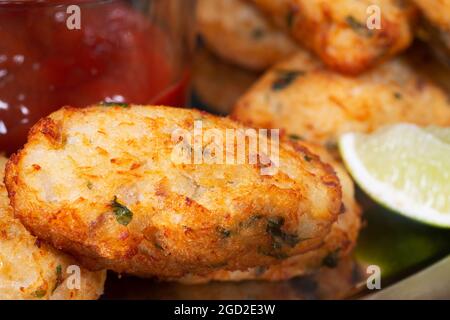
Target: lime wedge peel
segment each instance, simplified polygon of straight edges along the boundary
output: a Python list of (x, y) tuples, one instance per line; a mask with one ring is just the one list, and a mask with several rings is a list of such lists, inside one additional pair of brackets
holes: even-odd
[[(393, 211), (405, 216), (437, 227), (450, 228), (450, 159), (449, 128), (422, 128), (409, 124), (400, 124), (382, 128), (372, 134), (346, 133), (339, 138), (339, 148), (341, 156), (348, 170), (356, 182), (373, 200)], [(399, 167), (413, 165), (417, 165), (408, 173), (415, 172), (421, 179), (408, 178), (404, 188), (400, 188), (386, 179), (381, 179), (375, 175), (370, 162), (374, 163), (378, 162), (376, 166), (379, 172), (384, 170), (396, 173), (393, 167), (400, 163)], [(435, 165), (438, 161), (440, 171), (434, 170), (430, 177), (421, 169)], [(439, 190), (430, 190), (435, 186), (429, 186), (433, 179), (440, 179)], [(432, 191), (434, 191), (434, 198), (420, 199), (417, 195), (427, 195)], [(397, 157), (388, 155), (391, 153), (395, 155), (396, 149), (398, 153)], [(416, 188), (416, 193), (410, 192), (412, 188)], [(419, 158), (419, 162), (414, 162), (414, 158)], [(410, 155), (405, 157), (405, 151)], [(387, 144), (392, 149), (387, 149)], [(365, 156), (367, 161), (362, 161)], [(422, 184), (422, 179), (427, 182)], [(426, 165), (421, 167), (421, 163)], [(396, 158), (397, 162), (392, 161)]]

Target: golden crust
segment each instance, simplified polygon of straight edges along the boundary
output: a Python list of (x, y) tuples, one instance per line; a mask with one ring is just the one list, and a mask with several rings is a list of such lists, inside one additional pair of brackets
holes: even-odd
[(261, 280), (275, 281), (286, 280), (298, 276), (313, 272), (323, 266), (333, 267), (342, 259), (346, 258), (351, 252), (355, 245), (361, 226), (361, 209), (355, 199), (353, 182), (343, 166), (339, 163), (323, 148), (316, 145), (309, 144), (302, 142), (295, 143), (305, 146), (320, 156), (322, 161), (326, 162), (331, 164), (336, 172), (341, 182), (344, 207), (338, 219), (333, 225), (330, 233), (325, 237), (323, 245), (319, 248), (301, 255), (291, 257), (277, 264), (267, 267), (252, 268), (246, 271), (232, 271), (220, 270), (204, 276), (189, 275), (178, 280), (183, 283), (192, 284), (197, 284), (212, 281), (228, 281)]
[(7, 158), (0, 157), (1, 180), (0, 185), (0, 300), (20, 299), (97, 299), (103, 292), (103, 286), (106, 275), (106, 271), (96, 272), (91, 272), (81, 267), (80, 289), (69, 289), (68, 283), (72, 274), (68, 266), (78, 264), (70, 257), (41, 242), (31, 235), (18, 220), (13, 217), (12, 209), (9, 205), (6, 189), (3, 183), (3, 173)]
[[(182, 145), (187, 151), (203, 150), (203, 154), (211, 154), (210, 144), (214, 141), (205, 138), (201, 143), (201, 149), (194, 148), (188, 138), (174, 141), (172, 135), (175, 129), (192, 130), (195, 120), (201, 120), (204, 130), (244, 129), (229, 119), (215, 117), (195, 110), (145, 106), (115, 107), (95, 106), (82, 109), (64, 108), (43, 119), (31, 129), (28, 141), (24, 148), (9, 160), (6, 172), (6, 183), (11, 201), (17, 215), (32, 232), (56, 246), (75, 255), (92, 268), (105, 268), (142, 276), (177, 277), (189, 273), (206, 273), (219, 268), (233, 270), (273, 264), (281, 254), (286, 257), (306, 252), (320, 245), (336, 219), (341, 207), (341, 187), (333, 169), (304, 147), (294, 148), (288, 144), (280, 144), (279, 153), (280, 165), (275, 175), (261, 175), (261, 165), (244, 164), (234, 165), (179, 164), (173, 161), (174, 146)], [(125, 224), (118, 219), (118, 213), (129, 218)], [(258, 152), (259, 158), (269, 156)]]
[[(450, 107), (448, 99), (444, 91), (419, 73), (403, 58), (398, 58), (383, 64), (369, 72), (357, 77), (346, 76), (326, 69), (321, 62), (305, 52), (299, 52), (296, 56), (287, 61), (276, 66), (265, 74), (238, 102), (233, 110), (232, 117), (251, 126), (270, 128), (281, 128), (308, 141), (327, 146), (335, 146), (338, 136), (348, 131), (369, 132), (383, 125), (401, 122), (407, 122), (424, 125), (450, 126)], [(286, 75), (291, 75), (288, 82), (284, 82), (284, 86), (279, 86), (281, 80), (286, 79)]]
[[(277, 25), (286, 29), (303, 45), (314, 52), (330, 67), (341, 72), (349, 74), (359, 74), (403, 50), (409, 46), (413, 39), (412, 25), (415, 20), (416, 10), (406, 2), (402, 2), (395, 0), (363, 0), (359, 1), (349, 0), (317, 0), (313, 1), (307, 0), (250, 0), (274, 19)], [(366, 22), (370, 16), (367, 11), (371, 5), (376, 5), (380, 8), (381, 20), (381, 29), (375, 29), (371, 30), (366, 27)]]
[(252, 70), (263, 70), (294, 52), (297, 48), (295, 42), (290, 37), (274, 27), (266, 21), (265, 17), (250, 5), (241, 0), (200, 0), (198, 4), (197, 18), (199, 30), (209, 48), (219, 56), (228, 61), (245, 68)]

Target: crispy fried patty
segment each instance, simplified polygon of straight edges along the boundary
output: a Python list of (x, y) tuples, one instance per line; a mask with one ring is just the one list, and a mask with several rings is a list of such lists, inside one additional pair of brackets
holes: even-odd
[(76, 288), (74, 269), (68, 267), (78, 264), (74, 259), (63, 253), (40, 241), (29, 233), (19, 221), (13, 217), (13, 211), (9, 204), (6, 189), (3, 183), (3, 177), (4, 169), (7, 159), (0, 156), (0, 279), (0, 300), (19, 299), (97, 299), (103, 292), (103, 286), (106, 275), (105, 271), (97, 272), (92, 272), (80, 267), (80, 288)]
[[(250, 0), (272, 18), (278, 26), (290, 32), (300, 43), (314, 52), (330, 67), (341, 72), (351, 74), (358, 74), (396, 54), (409, 46), (413, 38), (412, 24), (415, 20), (416, 12), (415, 8), (405, 1), (389, 0), (313, 0)], [(379, 26), (371, 25), (376, 22), (373, 18), (378, 11), (380, 15)], [(371, 28), (367, 28), (367, 20)]]
[(369, 132), (383, 125), (401, 122), (408, 122), (420, 125), (429, 125), (450, 126), (450, 104), (446, 93), (423, 75), (415, 71), (413, 66), (402, 58), (397, 58), (381, 65), (371, 71), (357, 77), (346, 76), (329, 70), (317, 59), (305, 52), (299, 52), (296, 56), (276, 66), (269, 71), (239, 99), (232, 113), (233, 118), (255, 127), (281, 128), (301, 139), (330, 147), (334, 147), (340, 134), (350, 131)]
[[(263, 149), (248, 152), (248, 161), (242, 164), (217, 164), (210, 161), (219, 157), (219, 140), (208, 134), (200, 137), (178, 136), (182, 129), (192, 132), (195, 124), (201, 123), (204, 132), (223, 132), (227, 129), (244, 129), (238, 124), (228, 119), (215, 117), (198, 111), (165, 107), (139, 106), (95, 106), (82, 109), (64, 108), (43, 119), (31, 129), (28, 141), (24, 148), (9, 160), (6, 172), (6, 183), (11, 201), (17, 216), (34, 234), (75, 255), (92, 268), (107, 268), (142, 276), (177, 277), (187, 273), (204, 274), (217, 269), (239, 270), (272, 264), (280, 259), (307, 252), (321, 245), (341, 209), (341, 186), (332, 168), (303, 146), (294, 147), (287, 143), (281, 143), (279, 149), (279, 168), (270, 175), (264, 170), (278, 161)], [(199, 151), (209, 163), (192, 163)], [(256, 163), (249, 163), (251, 159), (259, 159)], [(237, 140), (230, 144), (236, 149)]]
[(219, 56), (224, 59), (237, 65), (252, 70), (264, 70), (294, 52), (297, 48), (295, 42), (286, 34), (271, 25), (259, 11), (249, 4), (242, 0), (200, 0), (198, 4), (197, 16), (197, 20), (200, 33), (204, 39), (207, 46)]
[(258, 267), (243, 271), (233, 271), (219, 270), (205, 276), (201, 276), (189, 275), (178, 280), (184, 283), (203, 283), (211, 281), (231, 281), (254, 280), (264, 280), (275, 281), (284, 280), (315, 271), (322, 267), (336, 267), (339, 262), (350, 254), (355, 245), (361, 226), (361, 209), (355, 199), (354, 188), (353, 182), (348, 174), (342, 164), (337, 162), (325, 149), (316, 145), (308, 144), (303, 142), (295, 141), (294, 143), (306, 146), (320, 156), (321, 160), (332, 165), (340, 180), (342, 187), (342, 194), (344, 207), (337, 221), (333, 224), (331, 232), (325, 237), (323, 245), (316, 249), (301, 255), (294, 256), (268, 267)]

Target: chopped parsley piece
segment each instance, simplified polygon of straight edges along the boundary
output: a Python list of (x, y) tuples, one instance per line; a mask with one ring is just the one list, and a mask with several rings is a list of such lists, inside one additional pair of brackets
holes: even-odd
[(394, 92), (394, 97), (397, 99), (402, 99), (402, 94), (399, 92)]
[(254, 272), (255, 274), (255, 276), (261, 276), (266, 272), (268, 268), (265, 266), (259, 266), (257, 267), (256, 267)]
[(286, 244), (291, 247), (295, 247), (300, 240), (297, 234), (290, 234), (283, 231), (281, 229), (285, 222), (285, 218), (277, 216), (279, 217), (272, 217), (268, 219), (267, 224), (266, 230), (272, 237), (274, 241), (273, 244), (274, 249), (278, 249), (282, 247), (280, 241)]
[(373, 31), (367, 28), (367, 26), (360, 22), (355, 18), (352, 16), (347, 16), (346, 19), (346, 23), (356, 32), (362, 35), (367, 36), (369, 37), (373, 35)]
[(264, 30), (260, 29), (261, 28), (257, 28), (252, 31), (251, 35), (253, 39), (259, 39), (263, 38), (265, 34)]
[(294, 134), (290, 134), (289, 136), (288, 134), (289, 139), (294, 140), (304, 140), (304, 138), (298, 135)]
[(116, 217), (116, 221), (120, 224), (126, 226), (131, 222), (133, 215), (132, 211), (131, 211), (125, 206), (121, 204), (117, 201), (117, 197), (115, 196), (111, 204), (114, 213)]
[(217, 229), (217, 231), (222, 238), (227, 238), (231, 236), (231, 231), (220, 226), (218, 226)]
[(323, 265), (329, 267), (329, 268), (333, 268), (337, 267), (339, 260), (339, 253), (340, 249), (338, 249), (334, 251), (329, 253), (323, 260), (322, 263)]
[(327, 141), (326, 140), (325, 147), (328, 151), (332, 152), (336, 151), (338, 147), (336, 142), (334, 141), (329, 141), (331, 140)]
[(280, 228), (282, 227), (285, 222), (285, 221), (284, 217), (276, 216), (277, 217), (272, 217), (268, 218), (267, 225), (267, 231), (272, 234), (274, 232), (279, 233), (277, 232), (281, 232)]
[(293, 10), (289, 10), (287, 15), (286, 18), (286, 23), (288, 28), (291, 29), (293, 27), (294, 21), (294, 12)]
[(33, 296), (37, 298), (42, 298), (46, 295), (47, 291), (45, 289), (41, 289), (41, 288), (33, 292)]
[(59, 285), (63, 282), (62, 273), (62, 266), (59, 264), (56, 268), (56, 280), (55, 285), (52, 291), (53, 293), (56, 290)]
[(154, 245), (156, 249), (157, 248), (159, 250), (164, 251), (164, 249), (160, 243), (156, 241), (154, 241)]
[(287, 87), (300, 76), (305, 74), (305, 72), (304, 71), (294, 70), (282, 70), (278, 72), (278, 76), (277, 78), (272, 85), (272, 90), (278, 91), (283, 89)]

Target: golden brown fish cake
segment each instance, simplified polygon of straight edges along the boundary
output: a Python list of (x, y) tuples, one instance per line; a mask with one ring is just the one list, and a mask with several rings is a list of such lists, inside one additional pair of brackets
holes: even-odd
[[(14, 210), (23, 223), (38, 236), (73, 254), (91, 267), (105, 268), (142, 276), (177, 277), (189, 273), (207, 273), (218, 268), (232, 270), (272, 264), (279, 256), (291, 256), (306, 252), (319, 246), (335, 221), (341, 208), (341, 187), (333, 169), (306, 148), (294, 148), (289, 144), (279, 144), (279, 166), (270, 175), (264, 171), (277, 162), (275, 157), (261, 150), (244, 155), (260, 159), (256, 164), (249, 164), (248, 160), (243, 164), (191, 164), (193, 154), (202, 153), (206, 158), (219, 160), (221, 152), (212, 148), (215, 144), (223, 146), (218, 138), (196, 136), (195, 145), (190, 137), (173, 135), (181, 130), (193, 130), (194, 123), (203, 125), (203, 132), (223, 132), (227, 129), (244, 130), (242, 126), (228, 119), (216, 117), (200, 111), (167, 107), (137, 106), (96, 106), (82, 109), (64, 108), (43, 119), (31, 129), (26, 146), (8, 161), (5, 180)], [(237, 147), (237, 140), (230, 144)]]
[[(277, 1), (269, 0), (250, 0), (272, 18), (277, 25), (289, 31), (297, 41), (314, 52), (330, 67), (341, 72), (349, 74), (358, 74), (396, 54), (409, 46), (413, 39), (412, 25), (416, 15), (416, 9), (407, 2), (395, 0), (332, 0), (281, 0)], [(371, 16), (367, 11), (371, 5), (376, 5), (380, 10), (381, 29), (368, 29), (366, 23)]]
[(204, 48), (200, 48), (195, 52), (194, 64), (192, 74), (192, 84), (195, 94), (202, 103), (207, 105), (209, 111), (217, 114), (228, 115), (234, 105), (242, 94), (257, 80), (260, 75), (259, 73), (243, 69), (231, 64), (229, 64), (220, 59)]
[(401, 122), (407, 122), (424, 125), (450, 126), (450, 106), (448, 98), (442, 89), (417, 72), (401, 57), (385, 63), (370, 71), (357, 77), (346, 76), (326, 69), (322, 63), (307, 53), (301, 51), (293, 58), (276, 66), (265, 74), (237, 103), (232, 113), (232, 117), (253, 127), (281, 128), (307, 141), (328, 146), (335, 146), (338, 137), (347, 131), (369, 132), (383, 125)]
[(78, 264), (70, 257), (41, 242), (31, 235), (19, 221), (13, 217), (13, 210), (9, 205), (9, 201), (3, 181), (4, 169), (7, 159), (0, 156), (0, 277), (0, 300), (23, 299), (96, 299), (103, 293), (103, 286), (107, 272), (91, 272), (83, 268), (80, 269), (80, 288), (76, 289), (70, 276), (75, 274), (67, 267)]
[(353, 182), (346, 171), (342, 164), (337, 162), (324, 148), (314, 145), (296, 141), (295, 143), (305, 146), (320, 156), (322, 161), (331, 164), (339, 177), (342, 188), (342, 194), (344, 207), (344, 211), (340, 214), (338, 219), (333, 225), (330, 233), (325, 237), (323, 245), (319, 248), (301, 255), (291, 257), (277, 264), (266, 267), (252, 268), (247, 271), (230, 271), (222, 270), (216, 271), (209, 275), (203, 276), (189, 275), (178, 280), (183, 283), (196, 284), (212, 281), (228, 281), (261, 280), (278, 281), (288, 279), (315, 271), (323, 266), (334, 267), (337, 265), (338, 261), (348, 256), (354, 247), (361, 227), (361, 208), (355, 200), (354, 187)]
[(198, 2), (197, 17), (199, 30), (209, 48), (219, 56), (226, 60), (245, 68), (253, 70), (263, 70), (289, 55), (296, 50), (297, 46), (293, 40), (286, 34), (272, 26), (261, 13), (249, 4), (241, 0), (201, 0)]

